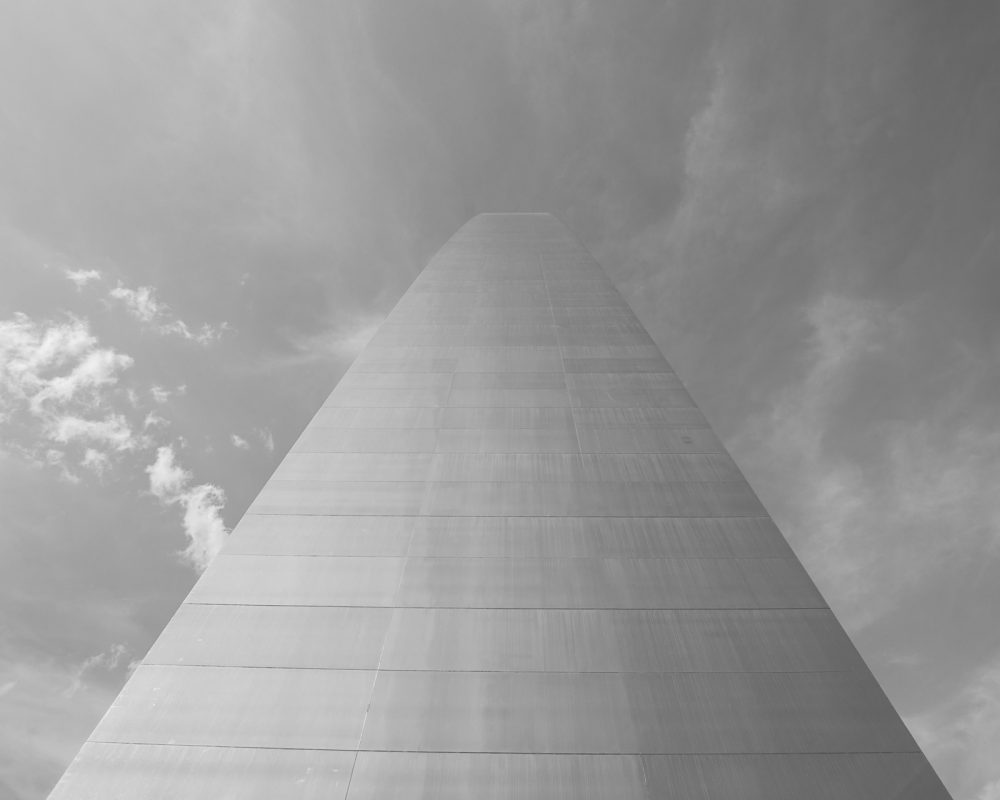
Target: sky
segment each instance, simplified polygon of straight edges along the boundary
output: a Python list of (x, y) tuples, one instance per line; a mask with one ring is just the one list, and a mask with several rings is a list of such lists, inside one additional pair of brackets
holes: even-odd
[(0, 797), (43, 798), (306, 422), (418, 271), (457, 228), (478, 211), (555, 212), (599, 259), (665, 353), (818, 584), (956, 800), (1000, 800), (1000, 388), (1000, 5), (993, 0), (383, 0), (374, 1), (8, 0), (0, 18)]

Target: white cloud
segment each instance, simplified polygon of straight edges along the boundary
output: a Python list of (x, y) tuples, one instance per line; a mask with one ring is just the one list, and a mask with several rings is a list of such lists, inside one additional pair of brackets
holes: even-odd
[(91, 420), (73, 416), (63, 416), (54, 421), (50, 430), (50, 437), (53, 441), (65, 444), (77, 441), (81, 442), (103, 444), (119, 452), (135, 449), (137, 442), (129, 425), (123, 416), (115, 414), (99, 420)]
[(169, 390), (157, 385), (150, 386), (150, 392), (155, 402), (159, 404), (163, 404), (167, 402), (172, 394)]
[(97, 388), (112, 385), (118, 382), (119, 373), (131, 367), (134, 363), (132, 357), (107, 349), (94, 349), (85, 355), (69, 374), (51, 378), (44, 387), (31, 398), (32, 407), (36, 410), (42, 407), (45, 403), (53, 401), (63, 404)]
[(89, 447), (85, 452), (81, 462), (81, 466), (94, 472), (98, 475), (102, 475), (109, 469), (111, 462), (110, 458), (106, 453)]
[[(123, 393), (120, 384), (123, 375), (133, 364), (132, 357), (100, 345), (86, 320), (70, 317), (65, 322), (35, 322), (23, 314), (16, 314), (12, 319), (0, 321), (0, 429), (6, 450), (19, 453), (33, 464), (56, 468), (63, 479), (74, 482), (80, 479), (68, 464), (78, 464), (97, 473), (105, 472), (109, 465), (108, 454), (134, 450), (143, 443), (133, 435), (132, 428), (123, 414), (111, 411)], [(67, 459), (70, 448), (82, 445), (86, 450)]]
[(263, 445), (269, 452), (273, 452), (275, 447), (274, 442), (273, 435), (270, 429), (264, 427), (260, 428), (256, 428), (254, 432)]
[(140, 321), (148, 323), (167, 312), (167, 308), (156, 300), (153, 288), (144, 286), (134, 290), (120, 284), (109, 292), (111, 297), (122, 302), (130, 314)]
[(150, 482), (150, 491), (161, 500), (166, 503), (175, 502), (176, 497), (181, 494), (184, 487), (190, 480), (192, 475), (174, 462), (175, 456), (172, 447), (166, 446), (158, 448), (156, 461), (146, 469)]
[(156, 413), (151, 411), (145, 416), (143, 423), (143, 430), (147, 430), (151, 428), (160, 428), (169, 426), (168, 420)]
[(72, 675), (71, 685), (62, 693), (65, 697), (70, 698), (77, 694), (83, 686), (86, 675), (97, 670), (115, 671), (128, 654), (128, 648), (122, 644), (112, 644), (108, 650), (90, 657), (81, 662)]
[(209, 484), (191, 486), (192, 474), (176, 463), (174, 449), (168, 445), (158, 448), (156, 461), (147, 467), (151, 491), (164, 505), (177, 505), (183, 509), (183, 527), (189, 543), (182, 553), (183, 558), (199, 571), (203, 571), (222, 548), (228, 534), (222, 518), (225, 496), (222, 488)]
[(174, 316), (169, 306), (157, 299), (153, 288), (148, 286), (131, 289), (120, 284), (108, 292), (111, 298), (123, 304), (129, 314), (148, 327), (163, 336), (175, 335), (187, 340), (206, 345), (220, 338), (223, 332), (230, 328), (226, 323), (216, 326), (205, 324), (197, 331), (193, 331), (185, 322)]
[(90, 332), (86, 321), (71, 317), (68, 322), (40, 324), (34, 322), (25, 315), (17, 312), (12, 319), (0, 321), (0, 413), (10, 413), (11, 407), (46, 390), (53, 378), (51, 373), (79, 359), (96, 347), (97, 340)]
[(232, 445), (238, 449), (249, 450), (250, 446), (249, 442), (244, 438), (236, 434), (232, 434), (230, 438)]
[(226, 499), (222, 488), (209, 484), (201, 484), (190, 489), (183, 495), (184, 517), (184, 529), (190, 540), (188, 547), (183, 552), (184, 557), (199, 570), (204, 570), (224, 546), (228, 533), (222, 518), (222, 512)]
[(100, 272), (96, 270), (87, 270), (83, 269), (79, 270), (71, 270), (67, 269), (64, 272), (66, 278), (73, 283), (74, 283), (78, 290), (82, 289), (85, 285), (93, 281), (100, 280), (102, 276)]

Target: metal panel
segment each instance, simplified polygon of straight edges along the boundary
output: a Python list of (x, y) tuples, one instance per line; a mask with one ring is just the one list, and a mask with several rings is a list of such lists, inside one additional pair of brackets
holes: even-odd
[[(764, 753), (913, 752), (917, 747), (872, 678), (852, 672), (798, 673), (698, 673), (680, 674), (393, 672), (379, 671), (361, 745), (364, 750), (566, 753)], [(817, 714), (823, 718), (824, 726), (814, 725)]]
[(472, 797), (488, 800), (593, 800), (649, 800), (653, 798), (682, 798), (686, 800), (803, 800), (885, 800), (889, 798), (928, 800), (948, 796), (924, 758), (917, 753), (883, 754), (647, 756), (457, 753), (404, 753), (362, 752), (358, 756), (351, 785), (350, 800), (463, 800)]
[(324, 406), (341, 407), (394, 407), (433, 406), (443, 403), (448, 394), (448, 386), (425, 389), (365, 389), (339, 388), (333, 392), (327, 400)]
[[(442, 482), (427, 484), (421, 513), (445, 516), (595, 516), (618, 517), (696, 516), (760, 516), (766, 513), (754, 494), (744, 482), (676, 483), (641, 482), (610, 484), (597, 482), (585, 483), (540, 484), (520, 482)], [(263, 511), (271, 509), (279, 513), (297, 508), (315, 513), (364, 513), (347, 510), (359, 507), (350, 499), (331, 497), (331, 485), (303, 482), (273, 502), (267, 487), (253, 508)], [(341, 484), (345, 489), (364, 486), (384, 486), (384, 502), (398, 508), (411, 508), (415, 503), (410, 496), (404, 496), (405, 488), (414, 484)], [(277, 483), (271, 483), (273, 494), (278, 495)]]
[(576, 431), (582, 452), (599, 453), (724, 453), (725, 449), (711, 430), (707, 428), (689, 428), (661, 429), (649, 427), (593, 428), (578, 426)]
[(247, 513), (278, 514), (382, 515), (412, 515), (420, 511), (425, 485), (413, 482), (371, 482), (337, 483), (313, 481), (280, 481), (272, 479), (262, 490), (250, 507)]
[(435, 450), (441, 453), (491, 453), (496, 454), (519, 453), (571, 453), (578, 452), (579, 448), (575, 431), (571, 427), (547, 430), (543, 428), (475, 429), (452, 429), (439, 431)]
[(213, 563), (189, 594), (187, 602), (212, 604), (385, 606), (391, 604), (404, 561), (393, 558), (284, 556), (233, 555), (221, 554)]
[(613, 557), (624, 558), (707, 557), (788, 557), (792, 552), (769, 518), (658, 518), (504, 517), (416, 517), (409, 551), (412, 556), (440, 556), (543, 558)]
[(585, 345), (572, 345), (563, 343), (559, 349), (564, 359), (579, 358), (639, 358), (662, 359), (663, 357), (656, 345), (651, 343), (643, 344), (623, 344), (613, 345), (605, 343)]
[(648, 358), (590, 358), (564, 358), (565, 373), (673, 373), (665, 359), (656, 357)]
[(566, 376), (567, 387), (574, 406), (580, 407), (663, 408), (693, 406), (693, 402), (681, 383), (672, 373), (654, 374), (626, 373), (602, 374), (580, 373)]
[(354, 516), (266, 515), (247, 514), (240, 522), (229, 538), (224, 552), (229, 555), (243, 554), (274, 555), (392, 556), (404, 556), (414, 528), (414, 517), (396, 516)]
[(394, 610), (381, 661), (383, 670), (570, 672), (788, 672), (848, 670), (859, 668), (860, 660), (829, 610), (691, 611), (488, 609), (421, 609)]
[(298, 798), (302, 800), (341, 800), (345, 799), (356, 753), (330, 751), (104, 743), (88, 742), (51, 796), (50, 800), (233, 800), (275, 800), (279, 798)]
[(892, 798), (911, 800), (939, 800), (949, 796), (924, 757), (918, 753), (831, 753), (820, 755), (720, 755), (690, 756), (653, 755), (642, 757), (643, 773), (647, 780), (649, 797), (683, 797), (695, 800), (725, 798), (749, 800), (885, 800)]
[(617, 408), (613, 407), (597, 408), (574, 408), (572, 413), (577, 425), (582, 428), (619, 428), (638, 427), (649, 429), (651, 434), (663, 429), (708, 427), (707, 421), (696, 407), (659, 407), (637, 408), (631, 407)]
[(389, 609), (242, 605), (206, 605), (186, 603), (180, 607), (144, 659), (145, 664), (346, 669), (376, 669), (391, 615)]
[(436, 432), (432, 429), (359, 429), (310, 426), (303, 433), (292, 449), (292, 453), (432, 453), (437, 449), (438, 439)]
[(454, 375), (451, 386), (455, 389), (565, 389), (565, 381), (562, 373), (542, 372), (519, 372), (506, 371), (502, 372), (471, 372)]
[[(396, 603), (402, 606), (488, 608), (758, 608), (735, 559), (509, 559), (411, 558), (406, 563)], [(822, 600), (813, 600), (813, 605), (822, 606)]]
[(447, 403), (451, 407), (470, 406), (533, 407), (570, 407), (570, 399), (565, 388), (551, 389), (493, 389), (471, 388), (453, 388), (448, 396)]
[(275, 480), (372, 481), (467, 481), (604, 482), (608, 483), (708, 481), (739, 481), (742, 476), (728, 454), (599, 454), (577, 455), (561, 453), (494, 452), (487, 453), (357, 453), (294, 452), (289, 454), (275, 472)]
[(91, 741), (149, 744), (326, 749), (356, 749), (363, 726), (365, 709), (376, 673), (369, 671), (344, 671), (183, 666), (139, 666), (94, 732)]
[(452, 382), (452, 374), (439, 372), (415, 372), (411, 371), (395, 372), (385, 370), (378, 372), (365, 372), (350, 370), (342, 376), (338, 385), (338, 389), (421, 389), (448, 388)]
[(765, 607), (785, 607), (789, 606), (810, 607), (822, 602), (821, 596), (813, 583), (795, 557), (789, 557), (782, 559), (755, 559), (741, 564), (741, 569), (751, 591), (759, 604)]
[(463, 753), (405, 753), (361, 752), (351, 782), (350, 800), (469, 800), (511, 800), (648, 800), (640, 759), (633, 756), (596, 756)]

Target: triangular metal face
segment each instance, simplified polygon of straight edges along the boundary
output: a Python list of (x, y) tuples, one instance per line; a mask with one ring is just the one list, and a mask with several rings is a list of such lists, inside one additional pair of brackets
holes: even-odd
[(930, 800), (948, 795), (772, 521), (660, 352), (599, 266), (555, 218), (544, 214), (486, 214), (464, 225), (423, 271), (287, 455), (58, 785), (52, 798), (288, 799), (599, 798)]

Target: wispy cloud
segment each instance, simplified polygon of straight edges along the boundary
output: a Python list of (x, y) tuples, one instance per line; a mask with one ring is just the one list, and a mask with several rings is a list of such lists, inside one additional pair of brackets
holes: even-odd
[(170, 390), (158, 385), (154, 385), (150, 387), (150, 394), (153, 400), (158, 404), (164, 404), (168, 402), (172, 396), (183, 395), (186, 391), (186, 385), (181, 385), (172, 390)]
[(268, 452), (273, 452), (275, 448), (274, 438), (271, 430), (265, 427), (254, 429), (254, 433)]
[(111, 465), (111, 460), (107, 453), (91, 448), (87, 448), (80, 462), (81, 466), (93, 472), (99, 476), (103, 476), (108, 470)]
[(98, 270), (90, 269), (84, 269), (74, 270), (66, 269), (64, 272), (65, 277), (77, 287), (78, 291), (82, 289), (89, 283), (100, 280), (102, 276)]
[(77, 441), (88, 443), (102, 444), (116, 451), (123, 451), (135, 449), (139, 443), (126, 419), (122, 415), (114, 414), (98, 420), (88, 419), (67, 415), (55, 419), (51, 427), (50, 436), (53, 441), (65, 444)]
[(232, 434), (230, 438), (231, 444), (238, 449), (246, 450), (250, 450), (250, 443), (244, 438), (236, 434)]
[(30, 402), (33, 410), (38, 412), (49, 403), (63, 405), (73, 400), (82, 399), (95, 400), (95, 390), (116, 384), (121, 372), (131, 367), (134, 362), (130, 356), (118, 353), (110, 349), (93, 349), (84, 355), (68, 374), (54, 376), (47, 379), (41, 389), (32, 396)]
[(1000, 796), (1000, 761), (996, 757), (1000, 749), (1000, 661), (995, 661), (974, 674), (969, 681), (950, 697), (924, 714), (908, 719), (907, 723), (931, 760), (954, 764), (956, 797), (967, 797), (979, 800), (998, 800)]
[(908, 321), (903, 311), (892, 311), (875, 302), (827, 292), (804, 311), (811, 332), (802, 358), (807, 367), (802, 377), (789, 382), (774, 399), (768, 414), (751, 418), (730, 444), (733, 452), (751, 461), (757, 474), (776, 482), (771, 495), (782, 503), (774, 512), (787, 535), (802, 548), (803, 558), (823, 587), (836, 587), (838, 608), (849, 627), (857, 628), (874, 621), (933, 568), (948, 550), (994, 547), (1000, 540), (1000, 504), (990, 486), (999, 469), (1000, 434), (973, 419), (962, 428), (941, 435), (937, 419), (888, 419), (869, 439), (864, 460), (837, 446), (836, 436), (843, 428), (844, 404), (854, 389), (861, 370), (890, 358), (907, 340)]
[(155, 291), (152, 287), (145, 286), (134, 289), (119, 285), (109, 291), (109, 297), (122, 304), (130, 315), (149, 329), (163, 336), (175, 335), (202, 345), (207, 345), (219, 339), (228, 326), (224, 323), (220, 325), (203, 324), (197, 331), (193, 331), (188, 324), (175, 316), (169, 306), (157, 299)]
[(336, 328), (330, 340), (332, 350), (341, 357), (353, 359), (359, 354), (375, 335), (384, 319), (383, 315), (360, 315), (350, 319)]
[(123, 662), (127, 664), (128, 648), (123, 644), (113, 644), (105, 651), (89, 657), (80, 663), (72, 675), (72, 681), (62, 694), (66, 697), (72, 697), (78, 693), (84, 685), (88, 674), (98, 670), (103, 670), (109, 672), (116, 670)]
[(179, 506), (183, 511), (183, 529), (189, 541), (182, 553), (183, 558), (199, 571), (203, 571), (222, 548), (229, 533), (221, 516), (226, 496), (221, 488), (210, 484), (192, 485), (192, 474), (177, 463), (173, 446), (163, 446), (158, 448), (156, 460), (145, 469), (149, 477), (150, 491), (165, 505)]

